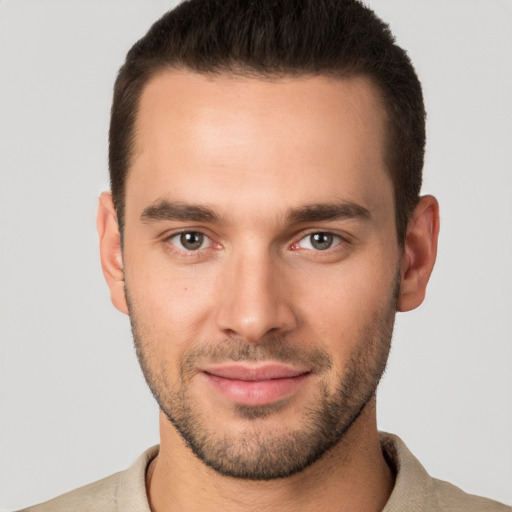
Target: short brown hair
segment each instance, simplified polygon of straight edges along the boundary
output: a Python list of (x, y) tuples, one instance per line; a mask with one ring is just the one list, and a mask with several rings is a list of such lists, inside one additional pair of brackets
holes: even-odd
[(155, 74), (165, 69), (186, 68), (203, 74), (233, 73), (246, 76), (267, 77), (314, 75), (328, 75), (341, 78), (357, 75), (367, 76), (375, 83), (381, 93), (388, 117), (387, 166), (393, 183), (398, 241), (403, 243), (409, 218), (418, 200), (421, 186), (425, 139), (425, 113), (420, 82), (405, 51), (396, 45), (389, 27), (368, 8), (356, 0), (189, 0), (162, 16), (130, 50), (116, 80), (111, 115), (109, 157), (111, 188), (121, 231), (123, 231), (125, 183), (133, 151), (135, 134), (134, 127), (142, 89)]

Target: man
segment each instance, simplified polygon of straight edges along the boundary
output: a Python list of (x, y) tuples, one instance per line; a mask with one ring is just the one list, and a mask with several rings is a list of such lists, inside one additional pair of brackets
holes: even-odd
[(147, 381), (160, 407), (160, 447), (148, 451), (128, 470), (29, 510), (442, 510), (510, 510), (495, 502), (465, 494), (449, 484), (431, 479), (398, 438), (377, 432), (375, 392), (388, 357), (395, 312), (412, 310), (421, 304), (436, 255), (439, 216), (437, 201), (431, 196), (419, 197), (424, 144), (424, 111), (420, 85), (406, 54), (396, 46), (386, 26), (357, 1), (284, 1), (276, 2), (191, 1), (165, 16), (132, 48), (116, 82), (110, 132), (110, 163), (112, 194), (101, 195), (98, 213), (102, 265), (115, 307), (130, 315), (137, 353)]

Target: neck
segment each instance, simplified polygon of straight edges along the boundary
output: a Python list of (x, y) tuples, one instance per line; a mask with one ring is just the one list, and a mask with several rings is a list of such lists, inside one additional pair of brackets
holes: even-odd
[(147, 480), (148, 497), (153, 512), (191, 512), (208, 510), (241, 511), (251, 511), (293, 510), (297, 512), (315, 510), (330, 510), (342, 512), (350, 510), (381, 511), (388, 499), (394, 484), (393, 474), (386, 463), (381, 450), (376, 424), (375, 399), (372, 399), (344, 437), (320, 459), (304, 470), (290, 477), (267, 481), (242, 480), (223, 476), (208, 467), (193, 455), (167, 418), (162, 413), (160, 420), (161, 443), (159, 455), (153, 461), (148, 469)]

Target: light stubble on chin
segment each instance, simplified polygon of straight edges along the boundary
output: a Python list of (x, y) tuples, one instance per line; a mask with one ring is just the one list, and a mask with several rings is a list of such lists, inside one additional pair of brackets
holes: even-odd
[[(168, 373), (170, 369), (156, 357), (156, 340), (150, 340), (138, 321), (136, 309), (126, 289), (136, 351), (146, 380), (161, 409), (196, 456), (215, 471), (230, 477), (257, 480), (268, 480), (290, 476), (308, 467), (342, 439), (374, 395), (385, 368), (391, 343), (399, 281), (397, 276), (391, 299), (384, 309), (374, 315), (360, 333), (356, 348), (345, 367), (338, 374), (335, 389), (329, 389), (326, 377), (333, 369), (333, 362), (329, 353), (316, 347), (310, 348), (299, 347), (281, 336), (269, 338), (257, 344), (252, 344), (242, 339), (232, 338), (213, 343), (201, 343), (184, 352), (180, 362), (179, 389), (173, 389)], [(269, 360), (302, 365), (311, 368), (318, 384), (314, 399), (305, 407), (298, 427), (277, 434), (265, 424), (265, 419), (289, 406), (286, 400), (267, 405), (253, 406), (234, 404), (233, 415), (246, 424), (246, 428), (236, 432), (219, 422), (211, 428), (192, 389), (192, 380), (199, 362), (231, 361), (260, 361)]]

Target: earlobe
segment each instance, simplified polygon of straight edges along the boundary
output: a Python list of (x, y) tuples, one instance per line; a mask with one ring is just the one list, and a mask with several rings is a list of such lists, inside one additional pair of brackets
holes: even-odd
[(109, 287), (112, 302), (117, 309), (123, 313), (128, 314), (124, 285), (124, 278), (123, 259), (120, 233), (111, 193), (105, 192), (100, 195), (96, 222), (99, 239), (101, 264), (104, 276)]
[(400, 291), (397, 307), (398, 311), (408, 311), (416, 308), (423, 302), (428, 282), (436, 259), (439, 228), (439, 206), (437, 200), (432, 196), (422, 196), (419, 201), (408, 224), (402, 257), (402, 275)]

